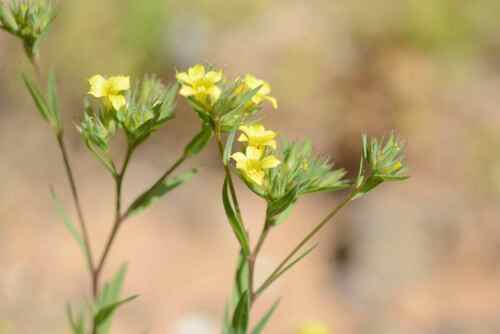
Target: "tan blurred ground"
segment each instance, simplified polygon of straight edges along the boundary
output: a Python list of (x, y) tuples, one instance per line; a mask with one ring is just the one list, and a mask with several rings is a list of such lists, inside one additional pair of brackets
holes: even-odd
[[(279, 296), (286, 296), (266, 333), (293, 334), (304, 321), (325, 321), (335, 334), (500, 333), (500, 112), (500, 26), (498, 1), (413, 0), (337, 1), (261, 1), (70, 0), (62, 1), (59, 16), (42, 50), (43, 65), (58, 70), (68, 142), (95, 248), (101, 248), (110, 226), (112, 195), (110, 178), (84, 148), (73, 127), (81, 115), (81, 99), (87, 90), (85, 79), (94, 73), (111, 74), (156, 72), (168, 82), (176, 71), (197, 62), (211, 62), (233, 75), (251, 72), (270, 81), (281, 108), (267, 113), (265, 123), (289, 138), (311, 137), (318, 151), (331, 155), (340, 166), (356, 171), (360, 133), (383, 134), (395, 129), (407, 142), (412, 177), (407, 183), (387, 185), (347, 208), (321, 238), (321, 247), (258, 302), (256, 313), (260, 314)], [(51, 184), (74, 213), (62, 165), (53, 137), (36, 113), (19, 77), (19, 71), (31, 71), (16, 40), (0, 33), (0, 142), (2, 186), (0, 192), (0, 322), (7, 333), (68, 333), (64, 315), (65, 302), (81, 303), (89, 290), (83, 259), (54, 211), (48, 191)], [(126, 260), (130, 264), (125, 291), (142, 295), (140, 299), (122, 309), (114, 324), (114, 333), (207, 334), (219, 324), (229, 292), (237, 248), (219, 203), (222, 177), (213, 146), (188, 164), (200, 168), (199, 176), (142, 215), (129, 221), (113, 250), (108, 275)], [(139, 150), (126, 179), (125, 196), (129, 201), (164, 171), (198, 127), (197, 119), (181, 101), (177, 118)], [(302, 200), (287, 224), (279, 227), (264, 250), (257, 276), (262, 277), (290, 250), (294, 243), (340, 199), (335, 195), (321, 195)], [(240, 186), (243, 207), (254, 234), (261, 225), (263, 204)], [(117, 158), (123, 146), (116, 144)]]

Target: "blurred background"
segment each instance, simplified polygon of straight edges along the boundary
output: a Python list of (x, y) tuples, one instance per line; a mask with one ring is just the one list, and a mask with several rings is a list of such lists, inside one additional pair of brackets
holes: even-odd
[[(156, 73), (166, 82), (172, 82), (176, 70), (201, 62), (212, 63), (234, 76), (250, 72), (269, 81), (280, 104), (278, 111), (266, 110), (265, 124), (287, 138), (311, 137), (317, 151), (331, 156), (337, 164), (355, 173), (360, 156), (360, 134), (382, 135), (394, 130), (407, 142), (412, 178), (407, 182), (385, 185), (345, 209), (320, 237), (320, 247), (257, 302), (254, 319), (280, 297), (285, 296), (266, 333), (295, 334), (306, 322), (324, 323), (332, 334), (500, 333), (500, 87), (500, 2), (496, 0), (467, 1), (463, 0), (283, 1), (68, 0), (59, 2), (59, 15), (42, 48), (42, 68), (55, 68), (58, 75), (69, 149), (96, 252), (101, 249), (111, 226), (113, 195), (111, 178), (85, 148), (73, 126), (82, 116), (82, 98), (88, 89), (86, 79), (94, 74), (130, 74), (134, 80), (146, 73)], [(83, 257), (55, 212), (48, 189), (53, 186), (74, 218), (75, 212), (54, 136), (38, 115), (20, 79), (20, 71), (31, 73), (19, 41), (0, 33), (0, 142), (2, 186), (0, 192), (0, 333), (69, 333), (65, 317), (65, 301), (82, 306), (90, 290)], [(112, 251), (106, 275), (114, 273), (123, 261), (130, 265), (124, 293), (142, 296), (119, 311), (113, 325), (113, 333), (216, 334), (231, 287), (237, 248), (221, 207), (220, 196), (223, 175), (212, 146), (187, 164), (201, 169), (195, 179), (152, 207), (149, 211), (128, 221)], [(152, 137), (137, 153), (125, 181), (125, 199), (130, 202), (174, 161), (200, 124), (181, 98), (176, 119)], [(341, 199), (342, 194), (308, 196), (297, 206), (288, 222), (275, 230), (264, 250), (256, 272), (262, 280), (305, 233)], [(240, 185), (243, 208), (253, 236), (261, 227), (264, 204)], [(118, 160), (123, 156), (123, 141), (118, 140), (113, 151)]]

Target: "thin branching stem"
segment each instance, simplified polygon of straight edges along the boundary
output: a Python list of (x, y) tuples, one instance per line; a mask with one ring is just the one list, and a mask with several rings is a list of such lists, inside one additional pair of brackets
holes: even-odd
[(99, 289), (99, 282), (101, 273), (106, 261), (113, 243), (117, 235), (121, 225), (123, 221), (121, 214), (121, 205), (122, 201), (121, 197), (123, 181), (124, 176), (130, 161), (130, 159), (135, 148), (134, 146), (128, 146), (127, 151), (125, 159), (121, 169), (118, 174), (114, 175), (115, 187), (115, 216), (113, 226), (106, 243), (104, 250), (96, 267), (93, 274), (93, 294), (95, 299), (98, 295)]
[(67, 177), (70, 187), (72, 195), (75, 205), (77, 213), (79, 225), (82, 232), (82, 237), (86, 253), (86, 257), (88, 269), (91, 276), (93, 276), (94, 268), (94, 263), (92, 249), (90, 244), (90, 240), (88, 230), (84, 218), (82, 208), (80, 202), (79, 196), (71, 165), (67, 152), (62, 132), (57, 135), (57, 140), (63, 159)]
[(295, 255), (316, 235), (319, 231), (323, 229), (328, 222), (343, 208), (352, 200), (356, 193), (356, 191), (352, 191), (349, 195), (330, 212), (309, 234), (299, 243), (279, 265), (257, 290), (254, 297), (257, 297), (271, 284), (280, 276), (280, 272)]
[[(158, 186), (163, 182), (186, 160), (188, 156), (186, 154), (182, 154), (174, 163), (170, 168), (165, 171), (163, 175), (159, 177), (157, 181), (146, 191), (146, 193), (151, 191)], [(125, 212), (122, 217), (122, 219), (127, 219), (130, 214), (132, 208), (130, 205), (129, 207)]]
[(255, 280), (254, 275), (255, 277), (255, 265), (259, 254), (270, 231), (272, 226), (266, 214), (265, 224), (264, 224), (258, 240), (256, 245), (251, 254), (248, 261), (249, 269), (249, 298), (250, 306), (252, 306), (256, 298), (256, 294), (254, 290)]

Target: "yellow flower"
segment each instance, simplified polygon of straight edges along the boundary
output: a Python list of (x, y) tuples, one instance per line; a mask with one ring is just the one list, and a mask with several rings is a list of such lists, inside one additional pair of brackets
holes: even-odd
[(272, 149), (276, 149), (276, 139), (277, 133), (270, 130), (266, 130), (262, 124), (254, 124), (252, 125), (244, 126), (240, 126), (239, 130), (243, 132), (238, 139), (239, 142), (248, 142), (248, 145), (261, 149), (267, 146), (271, 147)]
[(278, 106), (277, 99), (269, 95), (271, 92), (271, 87), (269, 83), (265, 81), (258, 79), (254, 76), (250, 74), (246, 74), (243, 80), (243, 82), (247, 89), (255, 89), (260, 86), (260, 88), (256, 94), (252, 98), (252, 102), (255, 104), (259, 104), (264, 100), (268, 100), (272, 105), (275, 110)]
[(94, 96), (98, 98), (103, 98), (106, 104), (109, 106), (111, 105), (115, 110), (119, 110), (126, 105), (126, 101), (125, 97), (122, 93), (130, 89), (130, 81), (129, 77), (125, 76), (117, 76), (111, 77), (107, 79), (100, 75), (95, 75), (89, 79), (90, 89), (89, 94)]
[(205, 67), (199, 64), (188, 69), (188, 71), (177, 73), (176, 78), (182, 85), (179, 94), (186, 97), (193, 96), (202, 103), (215, 104), (221, 93), (221, 89), (216, 84), (222, 80), (222, 71), (210, 71), (206, 72)]
[(262, 186), (264, 182), (265, 170), (277, 167), (281, 163), (275, 156), (271, 155), (264, 157), (263, 156), (264, 151), (251, 146), (247, 146), (245, 154), (241, 152), (234, 153), (231, 157), (236, 161), (236, 168), (242, 171), (246, 178), (258, 185)]
[(307, 323), (303, 326), (299, 330), (298, 334), (328, 334), (329, 332), (327, 327), (325, 324), (318, 322), (310, 322), (312, 323)]

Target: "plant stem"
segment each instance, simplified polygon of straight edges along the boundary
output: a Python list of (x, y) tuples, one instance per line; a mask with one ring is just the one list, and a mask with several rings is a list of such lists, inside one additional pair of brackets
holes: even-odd
[(354, 190), (323, 219), (292, 251), (289, 254), (278, 266), (268, 278), (255, 293), (255, 297), (259, 296), (262, 291), (263, 291), (279, 277), (280, 272), (286, 265), (302, 248), (306, 244), (333, 218), (336, 214), (350, 202), (357, 192)]
[(250, 307), (252, 307), (254, 300), (255, 302), (256, 294), (254, 290), (255, 278), (254, 279), (255, 273), (255, 264), (258, 256), (267, 237), (272, 226), (269, 222), (267, 215), (266, 214), (266, 219), (262, 230), (257, 243), (248, 260), (249, 272), (249, 296)]
[(41, 84), (42, 79), (40, 66), (39, 63), (39, 57), (36, 55), (26, 50), (26, 53), (27, 57), (32, 65)]
[(57, 141), (62, 155), (67, 176), (77, 213), (79, 225), (82, 232), (82, 236), (86, 252), (86, 257), (88, 269), (91, 276), (93, 277), (94, 267), (93, 257), (92, 253), (92, 249), (90, 243), (89, 235), (84, 218), (76, 185), (68, 155), (64, 140), (62, 132), (57, 135)]
[(101, 273), (105, 263), (110, 251), (112, 245), (118, 233), (120, 227), (124, 219), (121, 216), (121, 196), (122, 190), (123, 178), (128, 166), (133, 152), (135, 148), (134, 146), (128, 146), (126, 156), (122, 167), (120, 171), (117, 175), (114, 175), (115, 185), (115, 216), (113, 225), (112, 229), (105, 246), (104, 250), (96, 267), (93, 273), (93, 294), (95, 299), (98, 295), (99, 289), (99, 282)]

